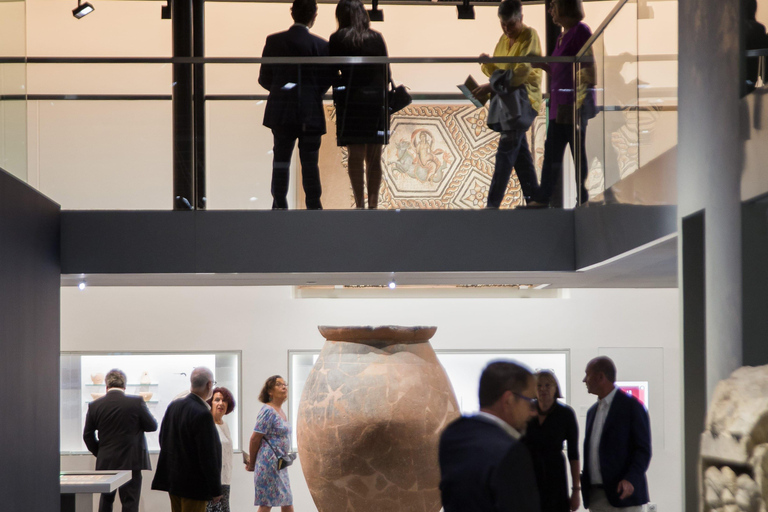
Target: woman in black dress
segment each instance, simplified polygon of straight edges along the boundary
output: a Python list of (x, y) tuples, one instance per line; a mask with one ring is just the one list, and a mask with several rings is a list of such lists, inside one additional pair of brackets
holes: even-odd
[[(529, 449), (534, 465), (540, 497), (542, 512), (564, 512), (577, 510), (580, 505), (580, 470), (578, 444), (578, 424), (572, 407), (557, 401), (561, 396), (558, 384), (554, 375), (548, 371), (541, 371), (536, 374), (537, 382), (538, 414), (529, 421), (523, 442)], [(568, 493), (568, 483), (563, 452), (563, 441), (567, 441), (567, 450), (572, 480), (572, 493)]]
[[(367, 180), (368, 208), (377, 208), (382, 175), (381, 157), (383, 144), (387, 144), (389, 136), (389, 119), (387, 107), (387, 87), (389, 80), (389, 67), (385, 64), (371, 64), (353, 65), (349, 64), (339, 66), (339, 74), (333, 87), (333, 96), (336, 109), (337, 144), (348, 147), (348, 171), (357, 208), (364, 208), (364, 166)], [(329, 42), (329, 52), (331, 56), (387, 56), (386, 44), (381, 34), (371, 29), (369, 16), (361, 0), (340, 0), (335, 11), (339, 29), (331, 35)]]

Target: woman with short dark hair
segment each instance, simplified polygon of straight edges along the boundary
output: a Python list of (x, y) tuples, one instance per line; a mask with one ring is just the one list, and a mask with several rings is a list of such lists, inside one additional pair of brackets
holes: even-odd
[[(356, 207), (365, 208), (365, 181), (367, 181), (368, 209), (377, 209), (382, 176), (381, 158), (383, 145), (389, 142), (389, 119), (387, 103), (387, 95), (389, 80), (389, 67), (384, 64), (368, 64), (352, 65), (346, 64), (340, 66), (333, 90), (333, 95), (336, 114), (337, 145), (348, 147), (348, 171)], [(340, 0), (335, 11), (339, 29), (331, 35), (329, 41), (329, 52), (331, 56), (388, 56), (387, 49), (382, 35), (370, 28), (370, 19), (361, 0)]]
[(259, 395), (259, 399), (264, 405), (258, 415), (254, 431), (250, 440), (249, 451), (250, 455), (245, 470), (254, 472), (255, 500), (254, 504), (259, 507), (257, 512), (269, 512), (272, 507), (281, 507), (282, 512), (293, 512), (292, 495), (287, 469), (277, 469), (278, 459), (287, 457), (290, 451), (291, 426), (281, 406), (287, 400), (288, 388), (284, 379), (278, 375), (273, 375), (267, 379)]

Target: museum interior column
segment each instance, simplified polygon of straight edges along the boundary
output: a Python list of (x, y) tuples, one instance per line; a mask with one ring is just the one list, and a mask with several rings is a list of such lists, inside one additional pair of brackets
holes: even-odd
[[(679, 45), (678, 204), (681, 268), (679, 275), (683, 304), (684, 377), (683, 404), (685, 447), (685, 509), (689, 512), (699, 511), (696, 488), (698, 455), (698, 438), (704, 427), (703, 412), (711, 399), (716, 385), (742, 364), (741, 206), (740, 181), (742, 146), (739, 135), (740, 49), (739, 2), (722, 2), (718, 0), (679, 0)], [(687, 236), (697, 236), (703, 250), (698, 261), (703, 264), (703, 272), (686, 271), (686, 247), (689, 252), (698, 244), (685, 241)], [(702, 305), (704, 337), (695, 332), (701, 330), (702, 321), (689, 308), (687, 319), (685, 311), (691, 300)], [(699, 213), (703, 214), (703, 229), (686, 229), (686, 218)], [(700, 370), (701, 350), (704, 352), (704, 374)]]

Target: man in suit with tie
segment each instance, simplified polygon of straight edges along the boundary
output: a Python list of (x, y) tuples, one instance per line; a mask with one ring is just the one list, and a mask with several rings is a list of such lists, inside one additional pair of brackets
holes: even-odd
[[(322, 209), (321, 198), (322, 191), (318, 163), (321, 138), (326, 131), (326, 126), (322, 98), (332, 82), (330, 72), (322, 66), (315, 64), (262, 64), (257, 82), (269, 92), (263, 124), (272, 130), (274, 142), (271, 191), (273, 198), (272, 209), (288, 209), (287, 198), (291, 157), (297, 139), (307, 209)], [(268, 35), (262, 57), (309, 57), (328, 56), (328, 41), (309, 33), (317, 15), (317, 0), (294, 0), (290, 11), (295, 23), (287, 31)]]
[(518, 440), (524, 432), (529, 419), (537, 414), (535, 381), (530, 371), (512, 361), (496, 361), (489, 364), (481, 375), (479, 389), (480, 412), (472, 416), (463, 416), (446, 427), (439, 442), (439, 461), (441, 473), (440, 491), (444, 512), (540, 512), (539, 496), (530, 455), (527, 448)]
[(222, 456), (221, 445), (210, 408), (206, 401), (210, 398), (213, 386), (213, 374), (210, 369), (203, 367), (196, 367), (190, 377), (191, 386), (189, 395), (175, 400), (169, 405), (163, 418), (159, 435), (160, 453), (151, 489), (169, 492), (172, 512), (205, 512), (208, 501), (218, 502), (222, 496), (221, 479)]
[(584, 444), (584, 468), (581, 480), (584, 507), (593, 512), (641, 512), (643, 505), (649, 501), (646, 473), (650, 463), (652, 450), (649, 416), (645, 408), (638, 400), (615, 387), (616, 367), (609, 357), (596, 357), (588, 363), (583, 381), (589, 393), (597, 395), (599, 401), (588, 410)]
[[(105, 381), (107, 389), (106, 395), (90, 403), (88, 408), (83, 435), (83, 439), (90, 452), (96, 456), (96, 470), (132, 470), (132, 479), (118, 489), (123, 512), (138, 512), (142, 481), (141, 470), (151, 469), (145, 433), (157, 430), (157, 422), (148, 409), (142, 397), (125, 395), (126, 376), (120, 369), (113, 369), (107, 373)], [(116, 491), (101, 494), (98, 512), (112, 512)]]

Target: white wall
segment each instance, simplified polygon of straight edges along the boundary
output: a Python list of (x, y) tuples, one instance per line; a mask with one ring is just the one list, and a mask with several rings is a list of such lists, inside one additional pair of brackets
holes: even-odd
[[(581, 382), (586, 362), (600, 353), (616, 358), (620, 380), (649, 380), (654, 451), (649, 477), (652, 502), (659, 503), (659, 512), (681, 511), (680, 370), (677, 290), (569, 290), (563, 298), (513, 299), (462, 298), (461, 291), (431, 299), (297, 299), (290, 287), (142, 287), (104, 288), (90, 287), (81, 292), (75, 288), (62, 288), (61, 351), (143, 351), (242, 350), (242, 396), (243, 440), (245, 445), (261, 404), (256, 399), (264, 379), (274, 373), (286, 374), (288, 349), (319, 349), (324, 341), (315, 327), (320, 324), (353, 325), (387, 324), (439, 326), (432, 343), (436, 349), (569, 349), (571, 362), (570, 397), (583, 431), (586, 410), (594, 401)], [(243, 470), (236, 453), (232, 498), (233, 510), (250, 510), (253, 502), (252, 475)], [(315, 510), (298, 464), (290, 468), (296, 510), (303, 512)], [(141, 511), (150, 512), (169, 510), (166, 494), (149, 490), (152, 474), (146, 472)], [(92, 456), (63, 456), (61, 469), (92, 468), (95, 460)]]

